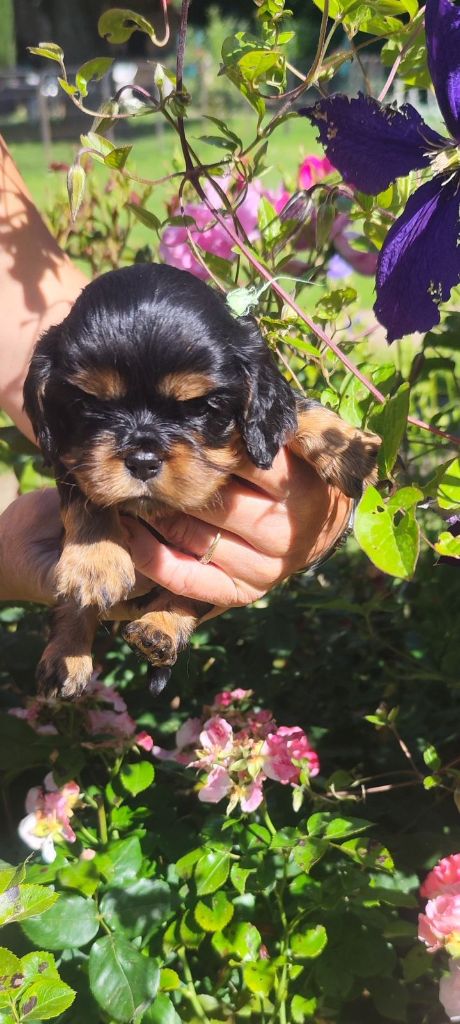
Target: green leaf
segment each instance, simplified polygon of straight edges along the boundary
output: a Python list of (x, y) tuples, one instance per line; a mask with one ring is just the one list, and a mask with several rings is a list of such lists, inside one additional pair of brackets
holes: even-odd
[(434, 545), (436, 552), (440, 555), (455, 558), (460, 558), (460, 536), (455, 537), (449, 532), (442, 532)]
[(60, 884), (65, 888), (75, 889), (82, 893), (86, 898), (92, 896), (100, 883), (100, 876), (95, 863), (92, 861), (76, 861), (61, 870), (58, 876)]
[(47, 1020), (58, 1016), (71, 1006), (77, 993), (59, 978), (38, 978), (28, 986), (20, 1004), (21, 1019), (25, 1021), (36, 1021)]
[(135, 796), (149, 787), (153, 782), (155, 775), (153, 764), (145, 760), (124, 765), (120, 773), (120, 778), (124, 788), (130, 793)]
[(268, 996), (274, 984), (275, 978), (275, 966), (269, 961), (260, 960), (255, 962), (244, 964), (243, 969), (243, 979), (246, 986), (249, 990), (257, 995)]
[(203, 847), (198, 847), (198, 848), (191, 850), (177, 861), (175, 867), (179, 878), (187, 880), (192, 878), (194, 866), (203, 854)]
[(33, 54), (55, 61), (62, 64), (64, 57), (64, 53), (61, 47), (52, 42), (40, 42), (38, 47), (27, 47), (28, 51)]
[(348, 837), (354, 834), (362, 832), (372, 826), (372, 822), (362, 819), (351, 817), (345, 817), (339, 814), (335, 814), (328, 812), (319, 812), (314, 814), (307, 820), (307, 827), (308, 831), (311, 836), (323, 836), (328, 839), (338, 839)]
[(79, 164), (74, 164), (69, 169), (67, 176), (67, 187), (72, 221), (75, 221), (77, 215), (84, 197), (86, 178), (86, 174), (83, 167)]
[(228, 925), (232, 918), (234, 913), (234, 909), (232, 904), (223, 892), (218, 892), (206, 901), (200, 900), (195, 907), (195, 918), (199, 926), (205, 931), (210, 932), (221, 931)]
[(97, 934), (99, 927), (96, 904), (92, 901), (77, 895), (68, 895), (64, 894), (59, 897), (58, 902), (45, 913), (22, 924), (22, 928), (26, 935), (35, 945), (52, 950), (66, 949), (75, 947), (79, 948), (85, 945)]
[(26, 875), (26, 867), (24, 863), (18, 866), (2, 866), (0, 869), (0, 894), (4, 892), (7, 889), (16, 887), (23, 881)]
[(175, 990), (181, 986), (181, 980), (177, 972), (169, 968), (162, 968), (160, 972), (160, 983), (159, 988), (161, 992), (163, 992)]
[(103, 156), (110, 152), (115, 148), (113, 143), (102, 135), (92, 131), (90, 131), (85, 134), (80, 134), (80, 140), (82, 147), (95, 150)]
[(317, 999), (314, 997), (307, 999), (300, 995), (296, 994), (293, 998), (291, 1004), (291, 1013), (293, 1024), (304, 1024), (304, 1022), (314, 1016), (317, 1006)]
[(141, 31), (148, 35), (154, 43), (156, 42), (155, 31), (151, 23), (141, 15), (129, 9), (112, 8), (103, 13), (99, 19), (98, 24), (98, 31), (100, 36), (107, 39), (109, 43), (116, 44), (126, 42), (135, 31)]
[(78, 94), (78, 89), (62, 77), (58, 77), (58, 83), (61, 88), (68, 96), (72, 97)]
[(344, 842), (341, 846), (342, 851), (346, 852), (355, 862), (371, 870), (380, 870), (394, 872), (394, 862), (387, 848), (377, 842), (363, 837), (359, 837)]
[(171, 1000), (167, 995), (160, 993), (142, 1016), (142, 1024), (182, 1024), (180, 1019)]
[(113, 58), (103, 57), (99, 57), (90, 60), (81, 65), (76, 73), (75, 80), (76, 86), (80, 94), (83, 98), (87, 96), (88, 92), (87, 86), (89, 81), (97, 81), (101, 80), (113, 64)]
[(440, 768), (441, 764), (441, 760), (434, 746), (430, 745), (423, 750), (423, 760), (427, 767), (435, 771)]
[(291, 937), (290, 943), (293, 954), (297, 957), (303, 959), (310, 959), (318, 957), (321, 954), (327, 943), (327, 935), (326, 930), (323, 925), (317, 925), (316, 927), (308, 929), (307, 931), (294, 933)]
[(357, 508), (355, 522), (355, 535), (359, 544), (374, 564), (384, 572), (397, 577), (410, 578), (414, 573), (419, 551), (419, 529), (412, 509), (407, 511), (398, 522), (395, 518), (398, 511), (393, 506), (388, 507), (377, 490), (372, 486), (368, 486)]
[(378, 977), (373, 979), (369, 986), (374, 1003), (377, 1010), (386, 1019), (399, 1021), (403, 1022), (407, 1020), (406, 1008), (408, 999), (407, 985), (403, 982), (391, 977)]
[(34, 951), (22, 957), (20, 963), (20, 971), (26, 979), (31, 978), (38, 974), (47, 978), (59, 978), (59, 976), (54, 957), (51, 953), (42, 951)]
[(409, 411), (410, 391), (410, 385), (406, 382), (401, 385), (396, 394), (387, 400), (383, 409), (382, 417), (379, 421), (379, 430), (383, 439), (379, 454), (379, 462), (385, 476), (391, 475), (406, 428)]
[(444, 509), (450, 509), (455, 508), (460, 510), (460, 458), (456, 458), (449, 463), (444, 472), (439, 482), (436, 496), (439, 506)]
[(301, 839), (293, 850), (292, 856), (295, 862), (302, 870), (308, 874), (313, 866), (320, 861), (329, 847), (329, 843), (322, 839), (313, 839)]
[(22, 973), (21, 970), (21, 962), (19, 958), (8, 949), (0, 947), (0, 991), (11, 986), (7, 983), (13, 975)]
[(233, 152), (237, 147), (239, 145), (233, 140), (227, 137), (217, 136), (203, 135), (199, 137), (199, 141), (222, 150)]
[(278, 215), (273, 205), (265, 196), (261, 196), (258, 207), (258, 226), (264, 242), (269, 246), (278, 240), (280, 231), (281, 225)]
[(188, 910), (181, 919), (179, 929), (180, 937), (186, 948), (198, 949), (204, 937), (205, 933), (196, 922), (191, 911)]
[(0, 926), (17, 921), (21, 921), (42, 913), (53, 907), (59, 896), (48, 887), (32, 884), (22, 884), (18, 886), (14, 886), (4, 892), (0, 897)]
[(98, 1004), (111, 1019), (127, 1024), (144, 1011), (154, 999), (157, 993), (160, 975), (159, 968), (153, 960), (143, 955), (123, 936), (111, 935), (99, 939), (91, 948), (89, 959), (89, 978), (91, 991)]
[(357, 296), (357, 291), (353, 288), (349, 286), (335, 289), (324, 295), (316, 302), (316, 308), (321, 317), (329, 321), (335, 321), (343, 309), (356, 300)]
[(230, 875), (231, 880), (235, 888), (241, 896), (245, 893), (247, 878), (250, 876), (254, 869), (242, 868), (237, 864), (234, 863), (231, 868)]
[(213, 946), (217, 951), (221, 957), (228, 958), (232, 956), (236, 956), (242, 961), (252, 961), (256, 959), (262, 942), (260, 933), (255, 926), (246, 922), (240, 922), (230, 926), (222, 933), (214, 933), (212, 940)]
[(127, 160), (132, 149), (132, 144), (120, 147), (114, 148), (104, 157), (104, 164), (112, 168), (121, 169), (125, 166)]
[(142, 852), (138, 836), (131, 836), (127, 839), (115, 841), (102, 856), (98, 856), (97, 864), (103, 875), (109, 882), (114, 878), (118, 884), (134, 879), (138, 874), (142, 865)]
[(228, 878), (230, 867), (230, 857), (227, 851), (208, 851), (198, 860), (195, 870), (195, 878), (196, 888), (198, 896), (211, 894), (223, 886)]
[(171, 906), (171, 889), (165, 880), (144, 878), (121, 888), (113, 888), (105, 893), (101, 901), (101, 912), (107, 924), (116, 932), (124, 931), (129, 938), (135, 938), (148, 932), (156, 925), (164, 924), (170, 914)]
[(129, 202), (125, 203), (125, 209), (128, 209), (135, 216), (137, 220), (145, 226), (152, 229), (157, 230), (162, 227), (162, 222), (155, 214), (136, 204)]

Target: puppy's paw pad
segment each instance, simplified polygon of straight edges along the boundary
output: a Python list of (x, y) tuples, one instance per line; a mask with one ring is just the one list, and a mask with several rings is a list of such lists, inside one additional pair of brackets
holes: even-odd
[(78, 544), (65, 547), (56, 569), (56, 588), (58, 596), (73, 599), (80, 607), (95, 606), (101, 610), (105, 611), (128, 596), (135, 583), (135, 569), (129, 553), (119, 546), (110, 542), (100, 542), (84, 550)]
[(80, 697), (91, 678), (93, 671), (92, 659), (89, 655), (71, 656), (64, 656), (50, 645), (44, 652), (37, 668), (36, 675), (37, 686), (40, 694), (48, 698), (58, 698), (74, 700)]
[(144, 625), (140, 622), (134, 621), (125, 626), (122, 632), (123, 637), (129, 645), (133, 647), (147, 659), (153, 665), (169, 666), (174, 664), (177, 658), (177, 646), (175, 641), (167, 634), (161, 630)]

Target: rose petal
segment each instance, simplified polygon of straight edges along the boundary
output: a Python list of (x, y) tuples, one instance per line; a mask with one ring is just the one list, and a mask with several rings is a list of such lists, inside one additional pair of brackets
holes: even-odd
[(384, 190), (398, 177), (405, 176), (412, 170), (429, 166), (428, 147), (446, 146), (446, 140), (428, 127), (415, 109), (407, 103), (398, 110), (381, 104), (372, 97), (363, 95), (350, 99), (344, 95), (338, 94), (300, 111), (319, 129), (319, 136), (329, 159), (340, 172), (346, 182), (366, 193), (374, 195)]
[(425, 16), (425, 25), (429, 68), (437, 99), (446, 124), (455, 139), (460, 142), (460, 9), (448, 0), (427, 0)]
[(379, 321), (387, 328), (389, 342), (415, 331), (426, 332), (440, 321), (438, 303), (447, 301), (453, 286), (458, 283), (460, 275), (460, 248), (458, 244), (460, 196), (458, 190), (458, 182), (455, 178), (446, 184), (439, 175), (421, 186), (409, 199), (404, 211), (389, 231), (379, 257), (376, 282), (377, 298), (374, 309)]

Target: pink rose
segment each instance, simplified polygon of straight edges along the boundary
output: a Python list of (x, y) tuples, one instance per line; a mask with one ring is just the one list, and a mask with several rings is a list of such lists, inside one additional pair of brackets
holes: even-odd
[(240, 804), (243, 811), (247, 813), (250, 813), (258, 808), (263, 799), (263, 794), (262, 787), (265, 776), (262, 775), (262, 777), (247, 786), (244, 791), (240, 796)]
[(233, 745), (233, 730), (231, 725), (224, 719), (218, 716), (214, 716), (206, 722), (199, 738), (202, 748), (216, 756), (222, 756), (230, 753)]
[(270, 733), (265, 740), (262, 750), (264, 757), (264, 771), (269, 778), (284, 784), (295, 783), (299, 781), (300, 768), (293, 761), (307, 762), (310, 775), (315, 776), (319, 771), (319, 760), (315, 751), (311, 748), (307, 737), (302, 729), (298, 727), (283, 727), (278, 728), (277, 733)]
[(214, 700), (214, 706), (217, 707), (224, 708), (229, 707), (233, 702), (242, 701), (253, 694), (251, 690), (245, 690), (241, 688), (237, 688), (230, 691), (227, 690), (217, 694)]
[(129, 738), (135, 733), (136, 725), (134, 721), (126, 711), (119, 713), (113, 710), (89, 709), (86, 714), (88, 731), (92, 734), (109, 734), (118, 738)]
[(430, 899), (439, 895), (450, 893), (460, 893), (460, 852), (441, 859), (429, 873), (420, 888), (420, 894), (423, 898)]
[(460, 941), (460, 893), (441, 895), (429, 900), (426, 906), (425, 914), (419, 915), (419, 939), (426, 944), (429, 952), (434, 952), (438, 949), (455, 941)]
[(217, 803), (226, 796), (231, 788), (231, 781), (227, 771), (221, 766), (217, 766), (212, 769), (207, 778), (205, 785), (199, 790), (198, 797), (200, 801), (204, 802)]
[(154, 756), (161, 760), (175, 761), (181, 764), (188, 765), (190, 762), (190, 753), (186, 753), (188, 748), (195, 748), (198, 743), (202, 724), (200, 719), (196, 718), (190, 718), (185, 721), (176, 734), (176, 747), (169, 750), (155, 745), (152, 749)]
[(439, 996), (441, 1002), (447, 1015), (451, 1021), (460, 1022), (460, 960), (451, 959), (449, 963), (449, 973), (442, 978), (440, 983)]

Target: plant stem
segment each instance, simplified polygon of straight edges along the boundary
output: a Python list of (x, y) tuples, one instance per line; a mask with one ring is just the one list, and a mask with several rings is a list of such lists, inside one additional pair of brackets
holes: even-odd
[(103, 796), (99, 794), (95, 797), (97, 808), (98, 829), (99, 831), (100, 841), (102, 845), (106, 845), (108, 841), (108, 837), (107, 820)]

